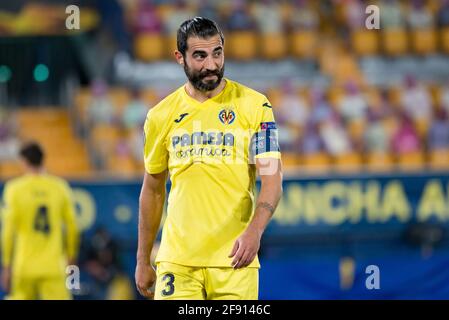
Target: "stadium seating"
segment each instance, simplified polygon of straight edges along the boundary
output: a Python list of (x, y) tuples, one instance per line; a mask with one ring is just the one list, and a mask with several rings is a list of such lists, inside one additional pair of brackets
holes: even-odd
[(275, 33), (271, 34), (261, 35), (260, 45), (261, 49), (262, 57), (269, 60), (274, 60), (279, 59), (287, 55), (287, 37), (283, 34), (278, 34)]
[(290, 36), (290, 40), (291, 52), (294, 57), (302, 59), (303, 58), (314, 58), (316, 54), (319, 34), (317, 32), (310, 30), (300, 31), (293, 32)]
[(231, 32), (228, 37), (226, 47), (230, 58), (247, 61), (255, 58), (257, 53), (257, 37), (255, 33), (251, 31), (237, 31), (235, 32)]
[(412, 42), (413, 50), (418, 54), (425, 55), (433, 53), (436, 51), (437, 43), (437, 35), (435, 29), (420, 29), (412, 31), (411, 37), (412, 35)]
[(449, 27), (444, 27), (446, 28), (442, 28), (440, 32), (440, 40), (441, 48), (444, 53), (449, 54)]
[(17, 176), (23, 173), (24, 172), (19, 162), (15, 161), (3, 161), (1, 162), (0, 163), (0, 178), (4, 180)]
[(301, 164), (300, 163), (299, 155), (297, 153), (293, 152), (286, 152), (282, 154), (282, 162), (283, 166), (288, 168), (292, 167), (296, 167)]
[(407, 153), (399, 154), (397, 157), (398, 169), (402, 171), (416, 171), (421, 170), (424, 168), (425, 164), (425, 156), (424, 152), (420, 150), (420, 151), (411, 152)]
[(375, 30), (369, 30), (361, 29), (353, 32), (351, 36), (352, 43), (353, 49), (355, 53), (361, 56), (373, 55), (378, 53), (379, 47), (379, 33)]
[(430, 123), (428, 119), (417, 119), (414, 124), (417, 132), (419, 136), (421, 139), (425, 139), (427, 135), (430, 125)]
[[(277, 34), (262, 34), (257, 27), (243, 31), (234, 31), (224, 30), (226, 38), (226, 59), (248, 62), (255, 60), (265, 60), (268, 66), (271, 61), (291, 58), (303, 61), (314, 59), (321, 74), (331, 80), (326, 88), (326, 98), (334, 112), (339, 113), (340, 102), (345, 93), (345, 86), (348, 81), (353, 81), (358, 85), (370, 109), (388, 102), (390, 114), (381, 119), (390, 140), (398, 128), (398, 112), (404, 109), (402, 96), (404, 92), (401, 83), (391, 81), (389, 85), (368, 85), (360, 63), (362, 58), (373, 56), (387, 62), (390, 57), (400, 58), (412, 55), (424, 57), (440, 52), (449, 53), (449, 28), (411, 28), (407, 26), (394, 28), (389, 27), (378, 30), (370, 30), (348, 27), (348, 3), (342, 2), (333, 5), (334, 12), (330, 13), (334, 20), (320, 21), (319, 27), (305, 28), (288, 28), (288, 21), (292, 18), (293, 4), (289, 2), (281, 2), (280, 7), (287, 31)], [(371, 172), (393, 170), (397, 168), (404, 170), (414, 170), (425, 167), (428, 158), (430, 167), (444, 167), (444, 152), (427, 152), (425, 143), (421, 152), (398, 156), (391, 153), (369, 153), (365, 155), (361, 151), (353, 152), (336, 157), (332, 157), (325, 151), (309, 155), (301, 155), (296, 151), (283, 151), (283, 161), (286, 168), (298, 167), (317, 172), (352, 172), (366, 169)], [(104, 165), (107, 170), (116, 171), (121, 167), (125, 175), (143, 171), (142, 163), (133, 159), (130, 155), (117, 155), (115, 152), (118, 145), (128, 138), (118, 122), (111, 125), (102, 125), (91, 127), (87, 142), (106, 158)], [(149, 34), (136, 34), (134, 40), (134, 49), (138, 60), (153, 62), (173, 58), (172, 54), (176, 47), (176, 36), (171, 34), (162, 33), (156, 36)], [(366, 117), (360, 120), (343, 122), (348, 136), (352, 143), (364, 150), (364, 133), (369, 123)], [(108, 97), (114, 106), (117, 118), (122, 114), (131, 98), (130, 90), (118, 87), (109, 89)], [(86, 125), (88, 107), (91, 101), (90, 90), (82, 88), (76, 95), (75, 102), (77, 117)], [(275, 117), (281, 111), (278, 107), (282, 101), (283, 89), (280, 81), (278, 86), (269, 85), (264, 90), (272, 104)], [(142, 89), (140, 97), (149, 107), (155, 104), (164, 96), (154, 88), (150, 86)], [(434, 111), (440, 105), (442, 93), (441, 84), (425, 83), (431, 94)], [(421, 141), (426, 141), (431, 123), (428, 119), (417, 119), (414, 123)], [(172, 4), (163, 2), (155, 7), (161, 21), (166, 21), (177, 7)], [(298, 94), (305, 99), (310, 107), (309, 111), (313, 111), (310, 86), (307, 85), (297, 89)], [(232, 10), (232, 5), (223, 3), (215, 6), (220, 17), (228, 17)], [(429, 1), (426, 5), (434, 15), (439, 11), (439, 2)], [(322, 18), (321, 6), (315, 3), (309, 3), (310, 7)], [(406, 15), (410, 7), (405, 2), (400, 4)], [(381, 88), (387, 92), (387, 102), (381, 99)], [(254, 14), (254, 4), (248, 4), (249, 13)], [(298, 124), (298, 129), (301, 133), (305, 124)], [(195, 4), (189, 4), (192, 10), (196, 10)]]
[(382, 36), (383, 48), (386, 54), (393, 56), (398, 56), (406, 54), (408, 47), (408, 35), (405, 29), (388, 29), (383, 32)]
[(301, 165), (303, 170), (307, 172), (316, 173), (321, 173), (328, 172), (331, 168), (331, 159), (330, 157), (327, 153), (321, 152), (317, 153), (315, 153), (303, 155), (301, 161)]
[[(72, 127), (69, 114), (65, 109), (61, 108), (48, 107), (46, 108), (38, 108), (20, 109), (16, 115), (19, 129), (18, 136), (23, 141), (34, 140), (42, 144), (47, 154), (47, 169), (51, 173), (67, 177), (77, 177), (88, 176), (92, 174), (92, 170), (87, 149), (83, 141), (76, 137)], [(18, 173), (18, 165), (13, 163), (1, 163), (2, 176), (10, 176)]]
[(372, 152), (367, 155), (366, 163), (366, 167), (367, 171), (374, 172), (385, 172), (392, 171), (394, 168), (394, 160), (392, 155), (388, 153), (378, 152)]
[(430, 151), (429, 167), (434, 170), (445, 170), (449, 169), (449, 150), (445, 149), (440, 149), (438, 150), (434, 150)]
[(335, 162), (335, 169), (337, 172), (344, 173), (358, 172), (361, 171), (362, 167), (362, 159), (360, 154), (356, 152), (350, 152), (340, 155), (336, 156), (334, 160)]
[(134, 48), (137, 58), (141, 60), (146, 62), (150, 62), (159, 60), (163, 57), (164, 53), (164, 47), (165, 49), (164, 41), (163, 37), (159, 34), (151, 33), (142, 33), (137, 35), (134, 41)]
[(164, 42), (165, 48), (164, 53), (166, 58), (169, 59), (174, 59), (174, 53), (177, 49), (177, 40), (175, 35), (169, 35), (164, 38), (165, 44)]

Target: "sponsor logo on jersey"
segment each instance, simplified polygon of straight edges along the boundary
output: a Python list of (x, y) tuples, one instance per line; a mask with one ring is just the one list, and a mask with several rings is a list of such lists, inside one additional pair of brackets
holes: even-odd
[(266, 101), (262, 106), (264, 107), (271, 108), (273, 107), (268, 103)]
[(184, 113), (180, 115), (178, 119), (174, 120), (176, 123), (177, 123), (181, 122), (184, 118), (185, 117), (189, 114), (188, 113)]
[(172, 137), (172, 143), (174, 149), (178, 146), (182, 147), (194, 145), (213, 145), (234, 146), (235, 137), (232, 133), (214, 132), (195, 132), (191, 134), (184, 134), (180, 136), (177, 135)]

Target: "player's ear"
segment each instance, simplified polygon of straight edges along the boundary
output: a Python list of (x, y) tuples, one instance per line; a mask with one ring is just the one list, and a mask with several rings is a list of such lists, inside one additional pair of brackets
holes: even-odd
[(181, 52), (177, 50), (174, 53), (176, 59), (178, 63), (178, 64), (183, 65), (184, 65), (184, 58)]

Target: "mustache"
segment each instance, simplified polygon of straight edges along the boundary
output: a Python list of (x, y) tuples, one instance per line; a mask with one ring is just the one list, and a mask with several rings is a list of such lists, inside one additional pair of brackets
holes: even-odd
[(209, 76), (216, 75), (214, 76), (219, 76), (220, 74), (220, 70), (216, 69), (218, 70), (210, 71), (206, 71), (198, 75), (202, 78)]

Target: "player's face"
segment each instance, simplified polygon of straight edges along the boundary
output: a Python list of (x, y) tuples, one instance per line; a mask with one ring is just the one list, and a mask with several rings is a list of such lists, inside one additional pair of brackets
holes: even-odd
[(184, 61), (184, 70), (188, 79), (197, 90), (204, 91), (211, 91), (218, 87), (224, 75), (224, 62), (223, 45), (219, 35), (216, 35), (207, 39), (195, 37), (190, 37), (187, 42), (187, 48)]

